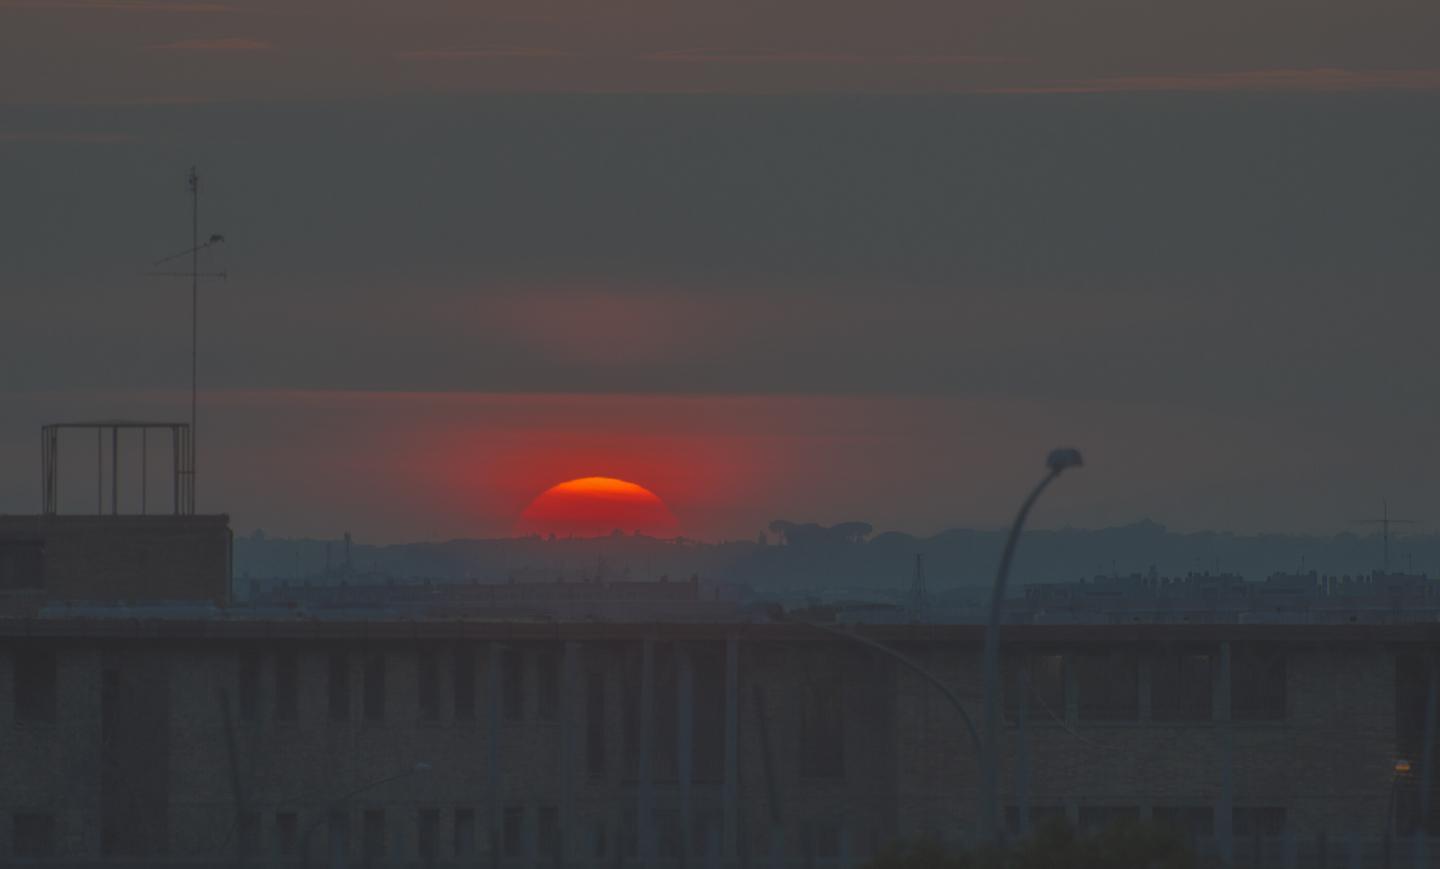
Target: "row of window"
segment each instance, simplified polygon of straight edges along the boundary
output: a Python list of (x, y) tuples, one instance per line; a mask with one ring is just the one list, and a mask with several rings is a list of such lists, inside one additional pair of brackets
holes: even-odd
[[(407, 855), (397, 824), (401, 813), (372, 807), (361, 811), (358, 843), (352, 836), (352, 813), (342, 810), (329, 811), (324, 820), (324, 846), (327, 856), (348, 856), (355, 852), (368, 859)], [(475, 858), (488, 849), (475, 808), (461, 807), (451, 810), (451, 827), (442, 842), (442, 810), (423, 807), (416, 815), (416, 852), (422, 860)], [(36, 859), (54, 856), (56, 844), (55, 815), (42, 812), (16, 812), (12, 814), (12, 856)], [(1232, 810), (1232, 834), (1237, 838), (1280, 836), (1286, 831), (1286, 811), (1284, 807), (1244, 806)], [(1156, 806), (1151, 809), (1151, 820), (1172, 827), (1186, 836), (1209, 837), (1215, 834), (1213, 806)], [(506, 858), (526, 857), (526, 827), (530, 810), (524, 805), (504, 806), (496, 829), (500, 854)], [(602, 821), (593, 828), (592, 853), (595, 858), (638, 856), (639, 835), (634, 807), (627, 807), (620, 824), (619, 855), (612, 854), (607, 825)], [(274, 817), (269, 853), (279, 857), (298, 857), (307, 837), (298, 812), (277, 811)], [(657, 856), (664, 860), (682, 857), (685, 847), (681, 815), (677, 809), (657, 808), (654, 831)], [(1084, 833), (1097, 833), (1118, 822), (1141, 819), (1138, 806), (1080, 806), (1077, 811), (1077, 828)], [(558, 807), (543, 805), (534, 808), (536, 855), (542, 858), (557, 858), (562, 838)], [(700, 810), (692, 817), (690, 854), (705, 855), (718, 848), (721, 820), (718, 811)], [(839, 856), (841, 828), (838, 822), (806, 824), (803, 837), (806, 850), (821, 858)], [(240, 819), (239, 846), (242, 855), (253, 858), (265, 854), (260, 812), (248, 812)], [(1062, 806), (1035, 806), (1029, 810), (1032, 830), (1067, 816)], [(1010, 805), (1005, 810), (1006, 825), (1012, 835), (1019, 835), (1019, 808)], [(310, 849), (321, 847), (311, 834)]]
[[(1028, 705), (1032, 720), (1065, 719), (1071, 692), (1080, 720), (1137, 720), (1140, 716), (1140, 670), (1138, 658), (1125, 650), (1108, 653), (1036, 654), (1006, 662), (1006, 713), (1017, 715), (1022, 673), (1029, 679)], [(1208, 652), (1182, 652), (1150, 659), (1150, 720), (1210, 720), (1213, 715), (1216, 657)], [(1283, 720), (1286, 710), (1286, 666), (1282, 654), (1238, 649), (1231, 662), (1230, 713), (1235, 720)], [(802, 741), (801, 770), (813, 775), (831, 775), (843, 762), (839, 678), (809, 682), (800, 692), (801, 728), (813, 736)], [(23, 650), (14, 657), (14, 710), (17, 721), (55, 721), (57, 677), (55, 653), (45, 650)], [(284, 650), (274, 655), (274, 719), (295, 722), (300, 716), (300, 654)], [(388, 660), (383, 653), (367, 653), (362, 656), (360, 713), (365, 721), (386, 721)], [(476, 661), (472, 651), (456, 650), (450, 657), (451, 706), (455, 720), (473, 720), (477, 714)], [(525, 720), (526, 670), (520, 650), (503, 649), (499, 661), (501, 715), (507, 720)], [(326, 660), (327, 711), (331, 721), (349, 721), (353, 715), (351, 654), (334, 651)], [(535, 716), (544, 722), (558, 719), (560, 701), (559, 655), (546, 650), (535, 653)], [(441, 720), (440, 652), (423, 651), (416, 656), (417, 717), (421, 722)], [(260, 713), (261, 656), (252, 653), (241, 657), (237, 694), (240, 720), (256, 721)], [(638, 742), (638, 719), (628, 712), (639, 705), (638, 667), (625, 667), (627, 745)], [(662, 729), (674, 704), (665, 702), (665, 693), (677, 690), (673, 663), (667, 670), (663, 656), (657, 666), (656, 688)], [(698, 705), (722, 697), (713, 684), (723, 678), (723, 670), (696, 664), (694, 678), (705, 683), (706, 690), (693, 692)], [(596, 673), (586, 690), (593, 721), (603, 716), (604, 686)], [(592, 763), (604, 764), (602, 737), (590, 736)], [(714, 710), (696, 709), (702, 726), (721, 720)]]
[[(313, 853), (322, 847), (328, 856), (348, 856), (355, 852), (368, 859), (385, 858), (392, 850), (403, 857), (404, 844), (398, 826), (392, 826), (399, 813), (379, 808), (361, 810), (358, 842), (352, 839), (352, 813), (335, 809), (326, 814), (322, 825), (318, 824), (307, 833), (302, 831), (300, 814), (294, 811), (275, 812), (269, 852), (278, 857), (296, 857), (307, 844)], [(441, 810), (436, 807), (418, 810), (416, 818), (416, 853), (425, 860), (474, 857), (482, 852), (482, 841), (475, 808), (452, 809), (452, 825), (446, 842), (441, 841)], [(523, 855), (525, 810), (524, 806), (509, 806), (504, 809), (500, 829), (502, 854), (509, 858)], [(267, 853), (262, 835), (260, 812), (249, 812), (242, 817), (239, 838), (240, 852), (249, 858)], [(544, 841), (558, 839), (558, 809), (544, 805), (538, 812), (540, 840), (543, 854)]]
[[(1005, 685), (1007, 716), (1018, 716), (1022, 679), (1028, 679), (1027, 709), (1031, 721), (1064, 720), (1072, 700), (1078, 719), (1111, 721), (1140, 720), (1142, 670), (1139, 657), (1127, 650), (1057, 654), (1034, 654), (1006, 661)], [(1208, 651), (1181, 651), (1149, 658), (1149, 721), (1201, 721), (1213, 719), (1218, 662), (1216, 655)], [(1286, 713), (1286, 669), (1284, 655), (1262, 649), (1238, 647), (1232, 655), (1230, 673), (1230, 717), (1236, 721), (1283, 720)]]
[[(329, 813), (310, 832), (308, 846), (313, 853), (323, 846), (328, 856), (358, 856), (368, 859), (407, 856), (401, 826), (402, 812), (380, 808), (362, 809), (358, 840), (352, 833), (353, 813), (339, 809)], [(423, 860), (461, 860), (490, 852), (489, 836), (483, 828), (484, 816), (473, 808), (461, 807), (450, 810), (451, 826), (442, 838), (442, 809), (422, 808), (415, 815), (416, 854)], [(533, 821), (535, 856), (552, 860), (558, 857), (562, 841), (559, 811), (555, 805), (506, 805), (496, 820), (495, 836), (500, 856), (509, 859), (527, 857), (527, 825)], [(596, 858), (621, 856), (632, 859), (638, 856), (639, 835), (634, 806), (625, 809), (617, 836), (603, 820), (592, 827), (587, 849)], [(276, 811), (268, 852), (279, 857), (298, 857), (307, 843), (300, 813), (292, 811)], [(656, 808), (653, 834), (659, 858), (682, 857), (683, 839), (680, 812), (674, 808)], [(705, 854), (718, 847), (721, 818), (719, 811), (697, 811), (692, 819), (691, 854)], [(242, 818), (238, 844), (243, 855), (254, 858), (266, 854), (259, 812), (249, 812)]]
[[(361, 654), (360, 679), (360, 715), (367, 722), (383, 722), (387, 719), (389, 661), (383, 652)], [(300, 715), (300, 654), (296, 651), (279, 651), (274, 656), (274, 700), (272, 710), (275, 721), (298, 722)], [(451, 708), (455, 721), (475, 720), (477, 712), (476, 661), (473, 650), (455, 650), (449, 657)], [(353, 714), (353, 679), (351, 653), (342, 651), (330, 653), (326, 660), (326, 708), (329, 721), (350, 721)], [(504, 720), (518, 721), (525, 720), (526, 670), (522, 653), (515, 649), (502, 649), (499, 656), (500, 706)], [(441, 653), (423, 650), (415, 657), (416, 715), (421, 722), (441, 721)], [(535, 653), (536, 717), (543, 722), (558, 719), (560, 700), (559, 660), (556, 654), (547, 650)], [(238, 717), (250, 723), (260, 716), (261, 656), (256, 652), (241, 657), (238, 680)]]
[[(1239, 838), (1280, 836), (1285, 832), (1287, 816), (1285, 807), (1263, 806), (1237, 806), (1232, 809), (1232, 835)], [(1152, 821), (1172, 828), (1186, 836), (1209, 837), (1215, 835), (1215, 810), (1213, 806), (1153, 806), (1150, 816)], [(1117, 823), (1141, 820), (1141, 809), (1137, 806), (1091, 805), (1078, 807), (1076, 814), (1076, 829), (1085, 834), (1098, 833)], [(1067, 821), (1067, 813), (1063, 806), (1032, 806), (1029, 813), (1030, 827), (1034, 830), (1054, 821)], [(1018, 835), (1020, 814), (1018, 806), (1007, 806), (1005, 812), (1006, 827), (1012, 835)]]

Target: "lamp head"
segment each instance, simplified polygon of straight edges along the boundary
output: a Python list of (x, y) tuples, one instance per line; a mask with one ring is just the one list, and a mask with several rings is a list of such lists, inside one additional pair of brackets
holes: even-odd
[(1083, 460), (1080, 452), (1072, 448), (1057, 448), (1050, 452), (1046, 461), (1047, 467), (1054, 473), (1058, 474), (1066, 470), (1083, 466)]

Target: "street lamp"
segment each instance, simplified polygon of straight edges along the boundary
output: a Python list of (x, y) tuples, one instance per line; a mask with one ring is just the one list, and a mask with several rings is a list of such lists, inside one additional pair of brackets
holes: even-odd
[[(415, 774), (432, 771), (433, 767), (429, 762), (418, 762), (412, 767), (363, 784), (344, 793), (330, 802), (329, 806), (333, 808), (341, 805), (354, 796), (384, 784)], [(325, 813), (313, 821), (305, 830), (300, 843), (302, 866), (309, 868), (311, 857), (309, 843), (314, 832), (326, 818)]]
[(985, 745), (982, 774), (983, 803), (982, 810), (982, 835), (987, 839), (999, 842), (998, 779), (999, 717), (998, 704), (999, 682), (999, 631), (1005, 596), (1005, 587), (1015, 548), (1027, 517), (1038, 498), (1054, 479), (1068, 469), (1081, 467), (1084, 462), (1079, 451), (1070, 447), (1051, 450), (1046, 460), (1047, 472), (1023, 503), (1011, 527), (1002, 555), (991, 596), (989, 620), (985, 635), (983, 656)]
[(1411, 772), (1411, 762), (1407, 759), (1396, 759), (1393, 765), (1393, 772), (1385, 818), (1385, 827), (1383, 839), (1383, 866), (1387, 869), (1391, 869), (1392, 842), (1395, 828), (1395, 819), (1396, 799), (1398, 787), (1401, 781), (1409, 776)]

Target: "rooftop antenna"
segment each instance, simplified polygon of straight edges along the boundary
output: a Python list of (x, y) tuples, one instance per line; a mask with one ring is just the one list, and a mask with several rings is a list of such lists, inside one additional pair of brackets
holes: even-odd
[(196, 461), (196, 444), (198, 440), (197, 413), (198, 379), (198, 282), (201, 277), (226, 279), (227, 272), (200, 272), (198, 260), (200, 251), (224, 242), (223, 235), (213, 234), (202, 244), (199, 239), (198, 222), (198, 197), (200, 185), (196, 168), (192, 166), (187, 177), (188, 190), (191, 195), (192, 215), (192, 244), (190, 248), (152, 262), (152, 269), (186, 256), (190, 256), (190, 269), (186, 271), (151, 271), (144, 274), (151, 276), (190, 277), (192, 294), (191, 408), (189, 447), (189, 460), (184, 471), (190, 478), (188, 488), (192, 501), (189, 512), (194, 512)]
[(1382, 499), (1382, 518), (1377, 518), (1354, 520), (1355, 524), (1379, 524), (1382, 531), (1382, 550), (1383, 554), (1382, 569), (1385, 574), (1389, 574), (1389, 548), (1392, 525), (1411, 525), (1418, 524), (1418, 520), (1410, 519), (1398, 519), (1390, 517), (1388, 511), (1388, 500)]
[(911, 589), (911, 605), (912, 621), (921, 623), (925, 621), (928, 609), (928, 595), (926, 584), (923, 553), (916, 553), (915, 558), (915, 563)]

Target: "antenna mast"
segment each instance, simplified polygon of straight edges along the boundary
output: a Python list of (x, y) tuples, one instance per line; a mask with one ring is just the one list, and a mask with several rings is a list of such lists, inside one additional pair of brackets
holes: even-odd
[(199, 248), (198, 233), (198, 197), (199, 181), (195, 166), (191, 165), (186, 181), (192, 198), (192, 237), (191, 260), (192, 314), (192, 338), (191, 367), (192, 371), (191, 408), (191, 457), (190, 468), (192, 491), (195, 485), (196, 467), (196, 443), (198, 439), (197, 411), (198, 399), (198, 280), (199, 276), (198, 261)]
[(199, 279), (203, 277), (227, 278), (227, 272), (201, 272), (199, 268), (199, 252), (225, 240), (222, 235), (214, 234), (204, 243), (199, 242), (198, 219), (199, 177), (193, 164), (187, 176), (187, 189), (191, 196), (192, 216), (192, 246), (188, 249), (156, 261), (151, 265), (158, 266), (188, 255), (191, 261), (189, 271), (182, 272), (168, 271), (152, 271), (145, 274), (153, 276), (188, 277), (191, 283), (192, 301), (191, 396), (190, 429), (188, 443), (188, 454), (183, 462), (180, 473), (189, 477), (189, 482), (185, 488), (189, 494), (190, 502), (188, 512), (195, 512), (196, 471), (197, 465), (196, 458), (198, 435), (198, 297)]
[(915, 558), (915, 564), (911, 590), (911, 606), (912, 622), (923, 623), (926, 619), (928, 607), (928, 595), (926, 584), (923, 553), (916, 553)]
[(1383, 555), (1382, 568), (1384, 573), (1389, 574), (1389, 548), (1392, 525), (1411, 525), (1418, 524), (1418, 520), (1410, 519), (1397, 519), (1389, 517), (1388, 508), (1388, 500), (1382, 499), (1382, 516), (1378, 518), (1354, 520), (1356, 524), (1377, 524), (1381, 527), (1382, 535), (1382, 551)]

